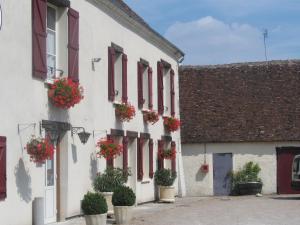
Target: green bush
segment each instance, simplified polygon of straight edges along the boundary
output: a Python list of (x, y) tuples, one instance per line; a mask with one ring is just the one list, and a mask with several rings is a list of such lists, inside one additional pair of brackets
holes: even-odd
[(128, 178), (131, 174), (129, 169), (125, 170), (123, 170), (119, 168), (107, 168), (104, 173), (97, 175), (95, 179), (93, 184), (95, 191), (102, 192), (113, 192), (115, 188), (121, 186), (127, 182)]
[(172, 171), (169, 169), (160, 169), (155, 172), (155, 182), (157, 185), (164, 186), (172, 186), (177, 176), (177, 173)]
[(114, 191), (112, 198), (112, 204), (115, 206), (130, 206), (134, 205), (136, 200), (136, 196), (132, 189), (128, 187), (124, 186), (118, 186)]
[(261, 170), (260, 165), (259, 167), (258, 163), (254, 163), (251, 161), (242, 166), (244, 167), (238, 171), (234, 172), (231, 173), (232, 181), (232, 187), (234, 191), (235, 189), (237, 184), (243, 183), (254, 182), (261, 182), (261, 180), (258, 176)]
[(82, 202), (81, 207), (85, 215), (94, 215), (107, 213), (108, 209), (106, 201), (104, 197), (104, 196), (99, 193), (94, 193), (88, 192), (84, 197)]

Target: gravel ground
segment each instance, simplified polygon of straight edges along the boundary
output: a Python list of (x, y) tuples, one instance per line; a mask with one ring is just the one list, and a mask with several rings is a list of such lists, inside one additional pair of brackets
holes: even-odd
[[(177, 198), (175, 204), (164, 204), (152, 203), (141, 205), (135, 208), (134, 216), (135, 216), (130, 225), (300, 225), (300, 195), (281, 195), (279, 196), (275, 195), (273, 196), (269, 196), (257, 197), (253, 196), (237, 197), (199, 197)], [(83, 218), (78, 218), (63, 224), (68, 225), (85, 225)], [(107, 224), (113, 224), (114, 220), (109, 220)]]

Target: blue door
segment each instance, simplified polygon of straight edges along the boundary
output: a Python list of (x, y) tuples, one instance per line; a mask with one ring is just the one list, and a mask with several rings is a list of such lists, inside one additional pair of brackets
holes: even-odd
[(230, 153), (217, 153), (213, 154), (213, 181), (214, 195), (229, 195), (231, 191), (231, 179), (229, 175), (229, 174), (232, 170), (232, 154)]

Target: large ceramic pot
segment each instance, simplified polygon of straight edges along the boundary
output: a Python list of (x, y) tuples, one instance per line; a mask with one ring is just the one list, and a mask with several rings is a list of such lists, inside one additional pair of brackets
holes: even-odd
[(133, 206), (114, 206), (114, 212), (116, 223), (117, 224), (130, 224), (130, 222), (132, 218), (132, 214)]
[(254, 195), (260, 193), (261, 193), (262, 187), (262, 183), (260, 182), (249, 182), (245, 183), (241, 183), (237, 184), (237, 190), (238, 194), (243, 195)]
[(114, 213), (114, 209), (112, 203), (112, 198), (113, 192), (101, 192), (106, 200), (107, 205), (108, 209), (108, 210), (107, 214), (109, 215), (113, 215)]
[(85, 217), (86, 225), (106, 225), (107, 218), (107, 214), (105, 212), (105, 214), (89, 215), (85, 215)]
[(159, 186), (159, 201), (162, 202), (167, 202), (171, 203), (175, 202), (175, 190), (174, 186)]

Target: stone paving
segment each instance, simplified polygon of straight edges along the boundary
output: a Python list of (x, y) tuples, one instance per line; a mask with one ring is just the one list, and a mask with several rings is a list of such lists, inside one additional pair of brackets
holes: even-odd
[[(164, 204), (152, 203), (141, 205), (135, 208), (134, 216), (135, 216), (130, 225), (300, 225), (300, 195), (281, 195), (279, 196), (275, 195), (273, 196), (269, 196), (257, 197), (253, 196), (235, 197), (199, 197), (177, 198), (175, 204)], [(83, 218), (78, 218), (61, 224), (65, 225), (85, 225)], [(113, 220), (109, 220), (107, 224), (113, 224)]]

